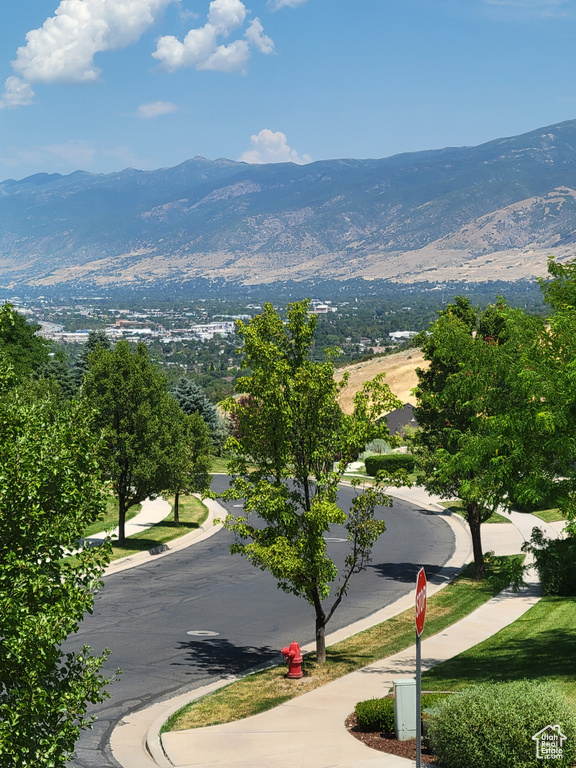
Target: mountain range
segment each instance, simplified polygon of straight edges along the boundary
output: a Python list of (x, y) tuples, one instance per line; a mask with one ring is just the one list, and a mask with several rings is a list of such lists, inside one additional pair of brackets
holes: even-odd
[(11, 179), (0, 183), (0, 287), (168, 285), (203, 277), (253, 284), (302, 279), (382, 278), (399, 282), (512, 280), (544, 274), (547, 254), (569, 259), (576, 256), (576, 121), (567, 121), (514, 137), (498, 139), (475, 147), (461, 147), (402, 154), (383, 159), (339, 159), (296, 165), (291, 163), (256, 165), (222, 159), (211, 161), (199, 156), (174, 167), (145, 172), (132, 169), (105, 175), (78, 171), (70, 175), (39, 174), (17, 181)]

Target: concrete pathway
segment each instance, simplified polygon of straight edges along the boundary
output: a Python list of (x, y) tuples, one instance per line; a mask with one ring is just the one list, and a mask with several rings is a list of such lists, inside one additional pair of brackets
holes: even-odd
[[(412, 647), (259, 715), (229, 724), (159, 735), (161, 727), (169, 716), (187, 703), (227, 684), (232, 678), (220, 681), (167, 702), (161, 702), (143, 711), (127, 715), (112, 735), (111, 744), (114, 756), (124, 768), (152, 768), (156, 766), (184, 768), (363, 768), (407, 768), (414, 765), (413, 761), (374, 751), (349, 735), (344, 728), (344, 721), (358, 700), (385, 695), (396, 678), (415, 675), (415, 651)], [(504, 592), (440, 634), (424, 640), (422, 644), (423, 669), (427, 669), (472, 647), (514, 621), (539, 600), (539, 593), (536, 575), (532, 570), (528, 576), (528, 586), (519, 593)], [(532, 515), (510, 513), (511, 524), (483, 525), (484, 550), (492, 549), (498, 554), (518, 553), (523, 542), (529, 539), (534, 526), (542, 527), (549, 536), (557, 535), (557, 530)], [(331, 644), (414, 606), (413, 592), (393, 605), (362, 621), (328, 637), (327, 644)], [(447, 514), (446, 519), (455, 531), (456, 551), (448, 566), (462, 565), (472, 557), (467, 527), (458, 516)], [(393, 495), (415, 501), (425, 507), (446, 514), (422, 489), (395, 489)], [(444, 585), (429, 590), (430, 595)]]
[[(148, 498), (141, 503), (141, 509), (139, 513), (125, 523), (125, 536), (128, 537), (141, 532), (157, 524), (166, 518), (170, 514), (171, 506), (163, 497), (158, 497), (152, 500)], [(119, 529), (118, 526), (110, 531), (102, 531), (86, 538), (84, 541), (90, 545), (97, 545), (110, 535), (114, 540), (118, 538)]]

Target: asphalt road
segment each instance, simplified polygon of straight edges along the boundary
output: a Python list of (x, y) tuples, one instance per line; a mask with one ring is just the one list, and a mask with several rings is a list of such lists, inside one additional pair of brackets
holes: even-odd
[[(77, 634), (66, 645), (75, 649), (87, 643), (99, 653), (105, 648), (112, 650), (104, 673), (111, 675), (118, 667), (123, 670), (120, 678), (109, 687), (110, 698), (95, 709), (97, 720), (92, 730), (83, 733), (77, 745), (77, 758), (70, 764), (76, 768), (108, 768), (118, 765), (108, 747), (110, 733), (125, 712), (140, 709), (152, 703), (201, 686), (226, 674), (237, 673), (277, 655), (280, 649), (294, 639), (302, 645), (314, 639), (314, 610), (305, 601), (279, 591), (272, 576), (253, 567), (241, 557), (228, 554), (233, 535), (223, 530), (207, 540), (169, 556), (107, 578), (96, 599), (94, 614), (86, 618)], [(395, 500), (392, 508), (380, 508), (377, 516), (385, 518), (387, 529), (374, 548), (372, 565), (351, 580), (350, 590), (327, 627), (328, 632), (343, 627), (384, 607), (413, 588), (418, 569), (423, 565), (430, 581), (452, 554), (454, 545), (452, 531), (445, 521), (411, 503)], [(345, 533), (335, 528), (327, 538), (329, 554), (340, 563), (346, 554)], [(350, 488), (341, 488), (341, 505), (349, 503), (355, 492)], [(213, 489), (222, 490), (227, 478), (215, 477)], [(199, 630), (218, 634), (199, 636), (187, 634)], [(237, 502), (223, 505), (237, 513)]]

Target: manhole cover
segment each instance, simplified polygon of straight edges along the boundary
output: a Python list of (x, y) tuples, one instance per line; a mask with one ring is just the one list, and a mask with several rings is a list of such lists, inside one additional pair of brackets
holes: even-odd
[(214, 637), (219, 635), (221, 633), (217, 632), (208, 630), (191, 630), (187, 632), (187, 635), (198, 637)]
[(325, 541), (329, 543), (340, 543), (345, 542), (348, 540), (344, 538), (325, 537)]

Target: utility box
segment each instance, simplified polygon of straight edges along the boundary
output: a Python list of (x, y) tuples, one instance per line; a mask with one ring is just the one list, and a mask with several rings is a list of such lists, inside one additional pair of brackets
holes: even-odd
[(393, 681), (394, 689), (394, 709), (396, 738), (399, 740), (408, 740), (416, 737), (416, 682), (415, 678), (401, 678)]

